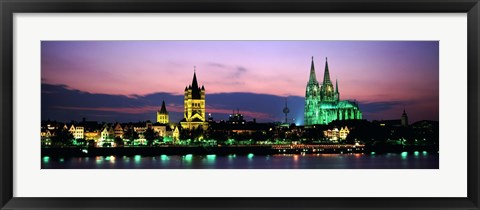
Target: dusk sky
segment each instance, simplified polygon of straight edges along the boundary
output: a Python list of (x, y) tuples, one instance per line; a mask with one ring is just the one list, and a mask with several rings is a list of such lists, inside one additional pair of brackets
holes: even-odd
[(88, 120), (111, 122), (143, 121), (148, 120), (154, 121), (156, 112), (164, 99), (173, 122), (181, 120), (183, 109), (183, 90), (191, 83), (195, 66), (199, 85), (204, 85), (206, 90), (207, 113), (211, 113), (215, 120), (225, 120), (233, 109), (239, 109), (248, 121), (254, 118), (261, 122), (282, 121), (284, 117), (282, 110), (287, 96), (290, 110), (289, 119), (303, 125), (303, 115), (305, 90), (309, 75), (311, 57), (314, 57), (317, 80), (322, 82), (326, 56), (328, 60), (331, 80), (338, 80), (341, 100), (357, 100), (366, 120), (399, 119), (405, 107), (411, 123), (420, 120), (439, 120), (439, 43), (435, 41), (41, 41), (42, 113), (42, 120), (79, 121), (84, 117)]

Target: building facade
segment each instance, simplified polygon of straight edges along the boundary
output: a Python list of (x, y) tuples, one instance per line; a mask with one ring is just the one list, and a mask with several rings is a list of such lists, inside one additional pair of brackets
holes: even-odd
[(205, 99), (205, 89), (203, 85), (202, 85), (201, 89), (198, 85), (196, 76), (196, 72), (194, 69), (193, 81), (192, 79), (192, 84), (185, 88), (184, 97), (184, 117), (180, 122), (182, 129), (194, 129), (200, 126), (205, 130), (208, 126), (208, 122), (206, 122), (205, 113), (205, 106), (206, 108)]
[(114, 126), (114, 138), (117, 138), (118, 137), (123, 139), (123, 136), (124, 132), (121, 124), (120, 123), (116, 123)]
[(309, 79), (306, 86), (304, 117), (304, 122), (305, 126), (319, 124), (328, 124), (335, 120), (341, 120), (362, 119), (362, 113), (358, 107), (358, 103), (345, 100), (340, 100), (340, 95), (338, 87), (338, 81), (336, 81), (335, 89), (330, 79), (328, 63), (326, 59), (324, 74), (323, 83), (320, 85), (316, 78), (313, 56), (312, 58)]
[(84, 127), (82, 126), (76, 126), (72, 124), (69, 130), (71, 134), (72, 132), (72, 134), (75, 140), (76, 139), (84, 139)]

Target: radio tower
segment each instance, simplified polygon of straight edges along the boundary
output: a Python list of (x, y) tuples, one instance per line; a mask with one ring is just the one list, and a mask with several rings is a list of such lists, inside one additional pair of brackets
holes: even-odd
[(285, 115), (285, 123), (288, 124), (288, 117), (289, 109), (287, 105), (287, 98), (285, 98), (285, 109), (284, 107), (283, 112)]

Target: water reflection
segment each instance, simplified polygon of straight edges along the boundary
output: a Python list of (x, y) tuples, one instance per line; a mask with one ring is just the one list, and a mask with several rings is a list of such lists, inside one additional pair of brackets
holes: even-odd
[(170, 158), (166, 155), (161, 155), (160, 158), (162, 161), (168, 161), (169, 159)]
[(133, 169), (236, 169), (343, 169), (399, 169), (418, 168), (433, 169), (438, 168), (439, 163), (438, 158), (438, 154), (430, 154), (424, 151), (420, 152), (416, 151), (411, 155), (407, 152), (403, 152), (399, 154), (392, 153), (384, 154), (298, 154), (260, 155), (255, 155), (251, 153), (246, 155), (194, 155), (190, 154), (181, 156), (177, 155), (162, 155), (153, 157), (137, 155), (133, 156), (99, 156), (91, 158), (86, 157), (68, 158), (54, 158), (46, 156), (42, 158), (41, 164), (43, 169)]
[(43, 162), (44, 163), (48, 163), (50, 159), (50, 157), (49, 156), (45, 156), (42, 158)]

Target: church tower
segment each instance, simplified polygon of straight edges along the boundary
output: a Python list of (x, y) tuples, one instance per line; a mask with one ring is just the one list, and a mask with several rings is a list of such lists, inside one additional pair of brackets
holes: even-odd
[(309, 80), (306, 86), (305, 104), (304, 113), (304, 119), (305, 125), (311, 125), (318, 124), (318, 119), (319, 111), (318, 113), (319, 99), (320, 98), (319, 91), (319, 84), (316, 78), (313, 56), (312, 57), (311, 66)]
[(165, 101), (162, 101), (162, 105), (160, 110), (158, 111), (157, 112), (157, 122), (163, 124), (168, 124), (169, 122), (169, 116), (167, 110), (166, 111)]
[(338, 78), (336, 81), (335, 96), (337, 101), (341, 100), (340, 99), (340, 95), (338, 87)]
[(404, 108), (403, 113), (401, 117), (401, 126), (406, 127), (408, 126), (408, 117)]
[[(335, 89), (334, 91), (333, 85), (330, 79), (329, 69), (328, 65), (328, 61), (327, 58), (326, 58), (323, 82), (320, 89), (320, 98), (321, 102), (338, 102), (338, 97), (336, 91)], [(338, 82), (337, 84), (337, 90), (338, 88)]]
[(185, 88), (184, 95), (184, 119), (180, 122), (183, 129), (192, 129), (201, 126), (206, 129), (208, 124), (206, 123), (205, 116), (205, 106), (206, 108), (205, 99), (205, 89), (203, 85), (202, 85), (201, 89), (198, 85), (196, 74), (196, 70), (194, 66), (194, 73), (193, 77), (192, 84)]

